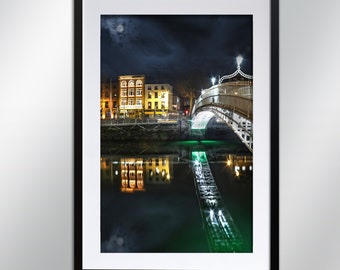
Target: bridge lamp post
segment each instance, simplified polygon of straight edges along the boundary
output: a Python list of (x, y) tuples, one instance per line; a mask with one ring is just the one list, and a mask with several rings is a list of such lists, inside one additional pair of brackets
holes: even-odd
[(240, 66), (243, 60), (243, 57), (240, 55), (236, 57), (237, 67), (239, 70), (240, 68)]
[(216, 78), (214, 77), (211, 78), (212, 85), (214, 85), (216, 81)]

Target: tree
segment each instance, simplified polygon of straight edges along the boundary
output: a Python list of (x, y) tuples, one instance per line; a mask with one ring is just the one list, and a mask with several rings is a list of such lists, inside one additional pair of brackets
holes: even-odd
[(193, 103), (194, 99), (198, 96), (197, 92), (193, 87), (191, 81), (187, 80), (183, 80), (177, 84), (177, 90), (180, 97), (185, 98), (189, 100), (189, 110), (191, 114), (191, 112), (193, 107)]

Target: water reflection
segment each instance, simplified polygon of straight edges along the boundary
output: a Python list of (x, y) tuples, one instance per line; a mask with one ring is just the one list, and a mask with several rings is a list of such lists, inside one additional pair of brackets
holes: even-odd
[(101, 157), (101, 171), (102, 179), (108, 179), (107, 175), (110, 175), (110, 182), (120, 182), (121, 187), (121, 192), (125, 192), (129, 193), (134, 192), (145, 191), (145, 183), (150, 184), (171, 184), (171, 177), (173, 169), (173, 162), (170, 156), (150, 156), (142, 158), (143, 157), (126, 157), (113, 156), (109, 157)]
[[(206, 153), (203, 151), (192, 152), (192, 163), (195, 182), (196, 192), (199, 204), (203, 222), (209, 243), (211, 251), (216, 252), (240, 252), (244, 251), (244, 246), (242, 237), (228, 209), (225, 205), (216, 183), (215, 179), (210, 168)], [(240, 157), (230, 154), (227, 160), (227, 164), (231, 167), (231, 158), (238, 160)], [(239, 177), (239, 165), (235, 165), (234, 167), (237, 177)], [(246, 161), (247, 156), (243, 156), (243, 161)], [(245, 172), (245, 165), (242, 166)]]
[[(137, 146), (129, 147), (132, 151), (127, 151), (126, 146), (120, 150), (121, 154), (112, 154), (102, 150), (101, 163), (101, 230), (102, 252), (206, 252), (232, 250), (230, 249), (211, 249), (211, 241), (203, 228), (200, 205), (197, 200), (197, 193), (193, 171), (193, 160), (192, 153), (201, 149), (205, 151), (216, 186), (227, 209), (221, 208), (223, 212), (216, 212), (216, 221), (230, 214), (242, 236), (243, 246), (232, 251), (241, 252), (252, 252), (252, 155), (247, 152), (237, 152), (228, 145), (226, 150), (223, 144), (212, 145), (212, 142), (198, 141), (190, 143), (168, 144), (164, 147), (155, 146), (141, 147), (150, 151), (141, 151)], [(220, 224), (231, 224), (226, 217)]]
[(245, 156), (239, 155), (234, 155), (229, 154), (227, 157), (226, 163), (228, 167), (232, 168), (233, 171), (235, 175), (238, 179), (242, 179), (246, 180), (248, 177), (252, 176), (253, 166), (253, 157), (249, 155), (243, 155)]

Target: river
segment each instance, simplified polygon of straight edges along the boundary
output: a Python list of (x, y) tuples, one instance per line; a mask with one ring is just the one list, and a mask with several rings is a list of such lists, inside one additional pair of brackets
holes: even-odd
[(220, 140), (213, 140), (211, 136), (209, 140), (201, 140), (142, 142), (102, 142), (101, 162), (101, 252), (211, 252), (208, 235), (203, 222), (192, 170), (192, 151), (205, 151), (209, 165), (225, 207), (230, 214), (242, 238), (242, 248), (237, 252), (252, 252), (252, 230), (253, 187), (252, 174), (253, 170), (252, 155), (240, 142)]

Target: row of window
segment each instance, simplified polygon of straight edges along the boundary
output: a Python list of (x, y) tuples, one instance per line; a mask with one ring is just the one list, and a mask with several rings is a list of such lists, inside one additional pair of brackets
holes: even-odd
[[(159, 86), (155, 86), (153, 87), (154, 89), (153, 90), (159, 90), (158, 87)], [(165, 90), (165, 87), (163, 85), (159, 88), (162, 90)], [(153, 86), (148, 86), (148, 90), (152, 90), (152, 87)]]
[[(130, 96), (128, 97), (137, 96), (142, 96), (142, 89), (138, 88), (135, 93), (135, 89), (130, 89), (126, 90), (124, 88), (121, 92), (121, 96), (123, 97)], [(166, 97), (166, 93), (165, 92), (161, 92), (160, 94), (160, 98), (164, 99)], [(148, 92), (148, 98), (151, 99), (152, 97), (152, 92)], [(154, 94), (154, 98), (158, 98), (158, 92), (155, 92)], [(135, 94), (136, 92), (136, 96)]]
[[(122, 99), (121, 102), (121, 106), (131, 105), (135, 105), (142, 106), (142, 100), (140, 99), (135, 100), (133, 99)], [(158, 102), (154, 102), (154, 109), (159, 109), (159, 104)], [(165, 103), (166, 102), (161, 102), (161, 105), (160, 109), (164, 109), (166, 108)], [(152, 109), (152, 102), (148, 102), (147, 110), (148, 109)], [(109, 106), (105, 107), (108, 108), (108, 107)]]
[[(147, 107), (148, 109), (152, 109), (152, 102), (148, 102), (148, 106)], [(158, 109), (158, 102), (154, 102), (154, 109)], [(165, 102), (161, 102), (161, 109), (165, 109)]]
[[(109, 102), (107, 101), (105, 101), (105, 108), (109, 108)], [(113, 107), (115, 107), (116, 109), (117, 105), (117, 101), (114, 101), (113, 103)]]
[[(142, 99), (123, 99), (121, 100), (121, 104), (122, 106), (129, 105), (137, 105), (141, 106), (142, 104)], [(161, 103), (161, 109), (165, 109), (166, 108), (165, 104), (166, 105), (164, 101), (162, 102)], [(154, 102), (154, 108), (157, 109), (158, 109), (159, 102), (155, 101), (157, 102)], [(148, 106), (147, 107), (148, 109), (152, 109), (152, 102), (148, 102)], [(105, 108), (109, 108), (109, 102), (107, 101), (105, 101)], [(114, 105), (115, 108), (117, 106), (117, 102), (115, 100)]]
[(134, 87), (136, 85), (138, 87), (143, 86), (143, 84), (142, 80), (138, 80), (137, 79), (136, 84), (135, 84), (134, 80), (129, 80), (129, 82), (126, 81), (126, 80), (122, 80), (124, 81), (121, 81), (121, 87), (127, 87), (128, 84), (128, 87)]
[(122, 99), (121, 102), (121, 106), (130, 105), (137, 105), (142, 106), (142, 99), (138, 98), (139, 99), (134, 100), (136, 99)]
[[(161, 163), (162, 166), (165, 166), (167, 163), (167, 159), (163, 158), (163, 159), (156, 158), (155, 160), (154, 158), (155, 165), (157, 166)], [(148, 163), (150, 167), (153, 163), (153, 159), (149, 159), (148, 162)]]
[[(166, 94), (165, 92), (161, 92), (160, 94), (160, 98), (165, 98)], [(148, 92), (148, 98), (151, 99), (152, 97), (152, 92)], [(158, 98), (158, 92), (155, 92), (154, 94), (154, 98)]]
[[(128, 93), (128, 96), (135, 96), (135, 89), (130, 89), (128, 90), (123, 90), (121, 91), (121, 95), (122, 97), (126, 97)], [(142, 96), (142, 89), (138, 88), (136, 90), (136, 96)]]

